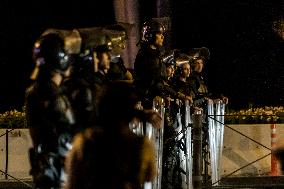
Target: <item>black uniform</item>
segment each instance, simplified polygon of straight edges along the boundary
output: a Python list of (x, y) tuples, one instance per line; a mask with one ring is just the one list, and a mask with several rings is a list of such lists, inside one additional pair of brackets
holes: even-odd
[(96, 116), (95, 97), (93, 86), (92, 84), (94, 80), (94, 66), (93, 59), (88, 55), (85, 57), (77, 57), (76, 62), (73, 66), (73, 71), (71, 77), (63, 82), (63, 88), (64, 92), (68, 97), (70, 101), (76, 120), (75, 132), (74, 134), (86, 128), (94, 126), (96, 120)]
[(61, 182), (64, 181), (64, 159), (68, 151), (71, 147), (72, 129), (75, 122), (72, 109), (69, 101), (60, 88), (61, 79), (67, 74), (72, 62), (72, 56), (66, 53), (64, 47), (64, 41), (58, 33), (50, 33), (43, 36), (35, 43), (34, 52), (35, 61), (39, 69), (39, 73), (36, 80), (26, 91), (26, 117), (33, 144), (33, 148), (30, 149), (31, 174), (33, 177), (36, 188), (46, 189), (49, 188), (60, 188)]
[(64, 92), (68, 97), (70, 101), (76, 120), (76, 125), (74, 129), (74, 134), (86, 128), (93, 126), (95, 113), (95, 105), (93, 101), (93, 98), (92, 89), (89, 83), (83, 78), (73, 78), (64, 82)]
[(108, 75), (109, 79), (113, 81), (120, 80), (126, 80), (125, 75), (127, 71), (126, 67), (125, 67), (123, 59), (120, 57), (115, 57), (115, 58), (111, 60), (110, 65), (110, 69), (108, 71)]
[(135, 76), (134, 74), (135, 83), (142, 97), (147, 98), (144, 100), (148, 101), (146, 100), (152, 101), (155, 96), (159, 96), (163, 95), (164, 84), (163, 83), (164, 78), (166, 78), (166, 69), (165, 64), (162, 63), (160, 50), (157, 48), (158, 49), (153, 49), (149, 46), (142, 46), (137, 55), (135, 61), (134, 66)]
[(204, 106), (206, 102), (205, 97), (209, 97), (213, 96), (209, 93), (208, 88), (205, 82), (204, 78), (201, 73), (193, 72), (191, 77), (191, 81), (195, 84), (194, 87), (195, 94), (194, 99), (194, 105), (197, 106), (202, 107)]
[(43, 188), (44, 187), (60, 187), (60, 178), (61, 172), (64, 166), (63, 164), (65, 155), (69, 149), (71, 142), (72, 125), (74, 124), (74, 119), (70, 104), (66, 96), (65, 96), (57, 85), (51, 81), (44, 82), (37, 82), (27, 89), (26, 96), (26, 111), (27, 121), (34, 147), (30, 151), (30, 157), (32, 169), (31, 174), (33, 175), (36, 186)]

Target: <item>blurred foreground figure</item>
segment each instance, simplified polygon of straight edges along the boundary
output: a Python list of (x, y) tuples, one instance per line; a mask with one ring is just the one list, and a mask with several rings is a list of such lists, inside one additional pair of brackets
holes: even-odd
[(84, 129), (92, 126), (96, 118), (96, 111), (95, 91), (93, 83), (95, 73), (98, 69), (98, 61), (96, 53), (93, 49), (87, 49), (86, 53), (75, 56), (75, 61), (72, 67), (72, 71), (71, 76), (63, 81), (63, 90), (69, 99), (76, 119), (76, 126), (74, 131), (75, 133), (79, 132)]
[(34, 56), (38, 72), (36, 76), (33, 76), (35, 80), (33, 84), (26, 90), (26, 109), (27, 123), (29, 127), (33, 144), (33, 148), (30, 149), (30, 154), (31, 172), (36, 188), (44, 189), (53, 188), (60, 188), (61, 184), (64, 180), (64, 159), (67, 152), (70, 148), (71, 140), (72, 127), (74, 123), (73, 115), (69, 101), (63, 93), (60, 88), (62, 80), (70, 74), (70, 66), (72, 62), (72, 57), (64, 50), (64, 41), (57, 33), (43, 35), (35, 44), (34, 51)]
[(101, 189), (138, 189), (143, 188), (143, 183), (152, 181), (156, 177), (155, 162), (155, 154), (153, 145), (148, 138), (134, 134), (129, 128), (129, 122), (134, 120), (141, 121), (147, 121), (158, 127), (161, 123), (161, 117), (153, 111), (149, 111), (137, 109), (137, 104), (138, 98), (134, 87), (124, 82), (118, 82), (107, 85), (99, 103), (99, 124), (92, 128), (90, 128), (75, 136), (73, 147), (68, 156), (66, 163), (68, 175), (66, 189), (88, 189), (92, 188)]

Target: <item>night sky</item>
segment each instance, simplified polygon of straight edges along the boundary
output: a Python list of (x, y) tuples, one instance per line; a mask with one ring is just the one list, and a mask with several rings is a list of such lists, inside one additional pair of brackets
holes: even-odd
[(29, 76), (34, 66), (31, 57), (33, 44), (38, 37), (48, 28), (68, 29), (100, 26), (109, 24), (113, 24), (115, 20), (112, 1), (109, 0), (99, 1), (99, 3), (93, 3), (96, 1), (88, 0), (75, 1), (61, 0), (47, 0), (35, 1), (37, 0), (25, 1), (5, 0), (0, 2), (0, 34), (1, 38), (0, 43), (1, 52), (0, 61), (0, 80), (1, 84), (0, 103), (0, 111), (10, 110), (16, 108), (21, 109), (24, 103), (24, 92), (26, 88), (30, 83)]
[[(206, 71), (210, 90), (214, 93), (222, 93), (230, 98), (230, 107), (235, 108), (246, 107), (250, 104), (257, 105), (284, 105), (284, 52), (283, 39), (273, 31), (273, 22), (284, 16), (284, 0), (221, 0), (217, 1), (201, 0), (168, 0), (171, 4), (169, 13), (172, 18), (171, 47), (181, 49), (186, 52), (189, 48), (206, 46), (211, 50), (211, 59), (206, 65)], [(85, 0), (78, 1), (56, 0), (29, 1), (28, 5), (26, 1), (1, 0), (0, 5), (0, 46), (1, 50), (0, 63), (0, 80), (1, 84), (0, 103), (0, 112), (15, 108), (19, 109), (23, 106), (25, 89), (29, 84), (29, 75), (33, 67), (31, 59), (31, 50), (34, 42), (46, 28), (58, 28), (67, 29), (98, 26), (110, 24), (115, 22), (112, 0), (97, 1)], [(155, 2), (148, 0), (142, 1), (140, 11), (141, 18), (155, 17)]]
[[(283, 15), (284, 11), (284, 0), (275, 1), (265, 0), (261, 1), (251, 0), (241, 0), (207, 1), (201, 0), (199, 1), (185, 1), (181, 4), (174, 4), (173, 23), (175, 41), (175, 46), (186, 49), (188, 48), (202, 46), (208, 47), (211, 51), (211, 58), (208, 63), (206, 72), (208, 77), (208, 83), (211, 91), (218, 94), (222, 93), (230, 98), (230, 107), (236, 108), (241, 107), (269, 105), (284, 105), (284, 48), (283, 39), (276, 35), (272, 28), (273, 21)], [(187, 19), (181, 19), (186, 16)]]

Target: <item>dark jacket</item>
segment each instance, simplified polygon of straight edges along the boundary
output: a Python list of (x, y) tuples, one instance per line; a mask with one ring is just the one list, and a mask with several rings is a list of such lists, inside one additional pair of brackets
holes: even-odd
[(166, 77), (166, 68), (161, 59), (161, 54), (159, 49), (153, 49), (149, 46), (142, 46), (140, 50), (138, 51), (134, 64), (134, 78), (135, 82), (134, 82), (140, 92), (142, 96), (147, 98), (152, 99), (156, 96), (160, 96), (163, 95), (163, 81)]
[(57, 152), (58, 146), (58, 140), (61, 135), (68, 134), (72, 133), (72, 127), (75, 122), (72, 109), (69, 101), (57, 85), (51, 81), (44, 82), (36, 82), (27, 89), (26, 94), (26, 113), (27, 123), (30, 130), (31, 135), (34, 146), (41, 144), (43, 148), (47, 151)]

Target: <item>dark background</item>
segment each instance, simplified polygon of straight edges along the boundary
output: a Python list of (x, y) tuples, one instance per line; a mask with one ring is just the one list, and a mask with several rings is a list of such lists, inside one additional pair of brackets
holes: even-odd
[[(208, 80), (211, 91), (218, 93), (223, 93), (231, 99), (230, 103), (233, 108), (241, 107), (269, 105), (283, 105), (284, 99), (284, 56), (283, 39), (274, 32), (272, 26), (273, 21), (283, 17), (284, 9), (284, 0), (275, 1), (238, 0), (214, 1), (201, 1), (184, 1), (173, 6), (173, 25), (175, 41), (175, 46), (182, 48), (203, 46), (208, 47), (211, 51), (211, 58), (207, 66)], [(186, 16), (187, 19), (180, 20)]]
[[(186, 51), (191, 48), (204, 46), (209, 48), (211, 53), (211, 59), (206, 65), (206, 70), (210, 91), (218, 94), (222, 93), (230, 98), (230, 107), (235, 109), (246, 107), (250, 105), (258, 106), (267, 105), (284, 105), (284, 52), (283, 39), (273, 31), (273, 22), (283, 18), (284, 0), (221, 0), (217, 1), (201, 0), (167, 0), (167, 6), (164, 10), (172, 19), (171, 41), (170, 48), (178, 48)], [(112, 0), (97, 1), (85, 0), (78, 1), (56, 0), (48, 0), (23, 2), (11, 0), (0, 1), (0, 88), (0, 112), (16, 108), (20, 110), (23, 105), (25, 88), (30, 84), (29, 76), (33, 66), (31, 58), (33, 43), (46, 28), (70, 29), (74, 28), (99, 26), (115, 23), (114, 11)], [(140, 0), (140, 21), (157, 16), (156, 1)]]

